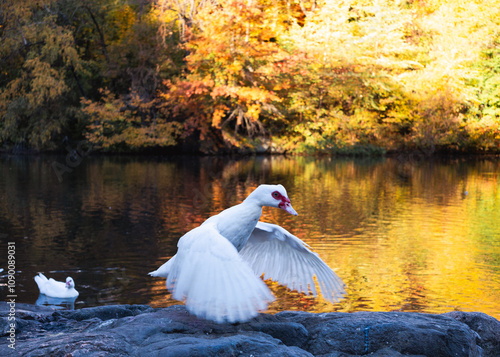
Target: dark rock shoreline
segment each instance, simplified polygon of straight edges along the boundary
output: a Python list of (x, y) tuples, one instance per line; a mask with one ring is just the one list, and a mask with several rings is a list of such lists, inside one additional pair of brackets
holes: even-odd
[(337, 357), (374, 356), (419, 356), (438, 357), (443, 356), (493, 357), (500, 356), (500, 321), (483, 313), (452, 312), (438, 315), (398, 312), (325, 313), (317, 314), (302, 312), (283, 312), (273, 315), (261, 314), (247, 323), (237, 324), (219, 324), (199, 319), (189, 314), (183, 305), (157, 309), (144, 305), (117, 305), (71, 310), (59, 310), (27, 304), (17, 304), (15, 316), (17, 326), (15, 334), (15, 350), (9, 347), (9, 306), (4, 302), (0, 302), (0, 356), (210, 356), (322, 356)]

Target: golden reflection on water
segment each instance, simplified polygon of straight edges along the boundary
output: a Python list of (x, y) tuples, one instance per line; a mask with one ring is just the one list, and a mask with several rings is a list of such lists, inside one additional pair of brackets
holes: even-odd
[[(475, 167), (479, 172), (460, 162), (449, 164), (416, 164), (402, 178), (397, 161), (389, 160), (374, 166), (345, 161), (328, 166), (323, 160), (305, 162), (300, 172), (294, 172), (294, 189), (290, 190), (293, 204), (303, 221), (294, 223), (292, 231), (311, 245), (347, 283), (348, 297), (336, 306), (319, 303), (308, 307), (308, 311), (355, 311), (364, 310), (387, 311), (395, 310), (439, 313), (452, 310), (481, 311), (500, 317), (500, 226), (499, 167), (497, 162), (484, 162)], [(274, 304), (273, 308), (280, 311), (280, 306)]]
[(345, 280), (348, 296), (337, 305), (289, 291), (273, 282), (269, 284), (277, 298), (268, 311), (298, 310), (316, 312), (339, 311), (413, 311), (439, 313), (454, 310), (481, 311), (500, 319), (500, 165), (496, 159), (425, 160), (421, 158), (355, 159), (262, 157), (237, 160), (226, 158), (181, 158), (177, 159), (99, 158), (89, 157), (60, 183), (51, 170), (52, 158), (35, 159), (3, 158), (0, 162), (0, 184), (8, 188), (0, 198), (0, 223), (18, 243), (19, 280), (23, 302), (35, 303), (37, 292), (32, 278), (39, 270), (60, 279), (71, 273), (80, 289), (78, 307), (117, 303), (149, 304), (156, 307), (178, 303), (169, 299), (163, 280), (145, 276), (175, 253), (177, 241), (182, 234), (202, 223), (206, 218), (240, 202), (260, 183), (283, 183), (299, 216), (293, 217), (280, 210), (265, 208), (262, 220), (281, 225), (308, 243)]
[[(341, 303), (334, 305), (289, 291), (274, 284), (269, 284), (278, 298), (270, 307), (271, 312), (287, 310), (303, 310), (315, 312), (372, 310), (377, 311), (412, 311), (439, 313), (453, 310), (480, 311), (499, 317), (500, 307), (500, 229), (499, 164), (493, 160), (473, 164), (459, 161), (448, 163), (416, 163), (412, 166), (406, 163), (404, 175), (400, 171), (401, 162), (394, 160), (384, 160), (380, 162), (343, 160), (336, 162), (326, 159), (288, 159), (280, 157), (267, 160), (261, 164), (270, 171), (270, 182), (285, 182), (294, 207), (300, 214), (296, 218), (272, 209), (265, 209), (263, 220), (280, 224), (307, 242), (346, 281), (348, 296)], [(218, 204), (227, 200), (226, 180), (214, 180), (212, 192)], [(240, 173), (246, 169), (239, 161), (227, 172)], [(244, 198), (251, 190), (244, 190), (235, 202)], [(209, 214), (218, 212), (221, 206)]]

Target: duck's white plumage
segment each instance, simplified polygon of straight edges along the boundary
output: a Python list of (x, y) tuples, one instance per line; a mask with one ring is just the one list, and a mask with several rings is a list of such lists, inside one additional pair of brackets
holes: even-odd
[(257, 275), (264, 275), (264, 279), (272, 279), (292, 290), (296, 290), (302, 293), (317, 295), (314, 279), (316, 275), (323, 298), (335, 304), (345, 294), (344, 283), (330, 267), (320, 259), (317, 253), (312, 252), (307, 244), (280, 226), (262, 222), (258, 222), (247, 243), (240, 252), (243, 259), (248, 262)]
[(57, 281), (52, 278), (48, 279), (40, 272), (34, 279), (38, 286), (41, 294), (51, 297), (58, 298), (73, 298), (78, 296), (79, 294), (75, 287), (74, 281), (71, 277), (67, 277), (65, 283)]
[(271, 278), (281, 284), (304, 293), (317, 295), (313, 277), (316, 276), (323, 296), (331, 302), (337, 302), (345, 293), (342, 280), (314, 253), (298, 238), (279, 226), (259, 221), (263, 206), (277, 207), (297, 216), (291, 205), (283, 185), (260, 185), (243, 202), (207, 219), (202, 225), (188, 232), (178, 241), (178, 253), (150, 275), (167, 278), (167, 286), (175, 300), (184, 301), (189, 311), (197, 316), (219, 322), (244, 322), (257, 315), (258, 311), (265, 310), (274, 297), (267, 286), (260, 278), (263, 273), (265, 279)]

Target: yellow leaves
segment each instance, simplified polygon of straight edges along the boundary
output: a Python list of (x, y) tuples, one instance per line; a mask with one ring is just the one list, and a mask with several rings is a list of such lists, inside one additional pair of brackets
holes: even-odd
[(43, 105), (48, 102), (56, 99), (65, 93), (68, 89), (63, 79), (61, 72), (50, 66), (49, 63), (41, 61), (37, 58), (25, 61), (25, 68), (30, 71), (31, 77), (31, 92), (27, 96), (29, 99), (30, 103), (34, 108)]
[(118, 39), (129, 31), (136, 21), (136, 14), (134, 10), (127, 4), (122, 4), (124, 5), (118, 7), (114, 7), (108, 14), (108, 21), (114, 23), (114, 26), (117, 30)]
[(253, 121), (257, 121), (261, 112), (261, 108), (260, 104), (252, 104), (247, 106), (247, 110), (246, 115)]
[(219, 129), (221, 128), (222, 120), (226, 113), (228, 109), (225, 105), (220, 105), (214, 109), (214, 112), (212, 116), (212, 126)]
[(248, 103), (268, 103), (274, 101), (279, 101), (279, 98), (271, 92), (265, 89), (253, 87), (233, 87), (232, 91), (239, 104)]
[(163, 147), (177, 144), (177, 138), (183, 133), (183, 124), (176, 122), (168, 121), (161, 116), (150, 117), (151, 110), (157, 103), (143, 101), (136, 93), (132, 93), (129, 105), (125, 107), (123, 98), (117, 98), (107, 89), (102, 91), (103, 97), (102, 102), (96, 102), (89, 100), (83, 100), (84, 107), (83, 111), (91, 118), (85, 134), (88, 141), (97, 149), (117, 151), (143, 149), (147, 147), (156, 146)]
[(494, 118), (490, 116), (486, 116), (479, 120), (470, 119), (464, 124), (464, 128), (469, 136), (470, 144), (479, 147), (481, 151), (487, 152), (490, 151), (494, 152), (500, 150), (500, 118)]

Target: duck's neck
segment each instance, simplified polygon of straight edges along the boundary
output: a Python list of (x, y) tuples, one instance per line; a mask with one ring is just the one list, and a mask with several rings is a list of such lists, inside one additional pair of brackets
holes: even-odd
[(247, 242), (262, 214), (262, 206), (258, 205), (254, 200), (247, 200), (250, 196), (240, 204), (232, 207), (220, 213), (217, 225), (219, 232), (235, 246), (239, 252)]

